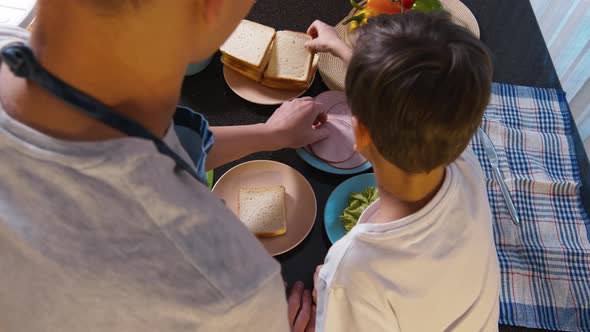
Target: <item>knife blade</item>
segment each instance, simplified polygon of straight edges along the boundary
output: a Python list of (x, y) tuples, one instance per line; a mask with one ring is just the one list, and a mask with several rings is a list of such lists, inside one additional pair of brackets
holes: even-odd
[(520, 219), (517, 212), (507, 186), (505, 182), (504, 178), (499, 168), (499, 158), (497, 152), (493, 143), (488, 135), (480, 128), (478, 128), (478, 133), (486, 154), (494, 173), (494, 176), (499, 185), (505, 202), (507, 206), (512, 219), (515, 224), (518, 225), (520, 224)]

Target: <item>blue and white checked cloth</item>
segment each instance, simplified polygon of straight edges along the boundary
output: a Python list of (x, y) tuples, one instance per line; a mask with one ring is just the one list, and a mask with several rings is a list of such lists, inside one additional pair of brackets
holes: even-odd
[(491, 102), (484, 116), (483, 128), (491, 138), (499, 155), (501, 169), (521, 219), (521, 226), (514, 225), (495, 179), (487, 157), (477, 136), (472, 140), (472, 146), (485, 172), (490, 203), (494, 217), (494, 233), (501, 270), (500, 323), (521, 326), (568, 331), (590, 331), (590, 220), (584, 211), (580, 194), (581, 179), (573, 149), (571, 127), (565, 95), (562, 91), (498, 84), (494, 84)]

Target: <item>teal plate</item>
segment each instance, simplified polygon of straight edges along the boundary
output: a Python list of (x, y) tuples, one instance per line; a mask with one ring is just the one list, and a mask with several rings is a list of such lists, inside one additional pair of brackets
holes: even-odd
[(352, 169), (341, 169), (334, 167), (323, 161), (317, 158), (302, 148), (298, 148), (300, 149), (296, 149), (296, 153), (307, 163), (313, 167), (322, 171), (329, 173), (341, 175), (351, 175), (361, 173), (368, 170), (372, 168), (371, 162), (366, 162), (366, 163), (356, 168)]
[(377, 187), (377, 183), (373, 172), (368, 174), (363, 174), (350, 178), (339, 185), (330, 195), (327, 202), (324, 213), (324, 224), (328, 237), (333, 244), (347, 234), (339, 218), (349, 203), (349, 195), (353, 192), (361, 192), (370, 187)]

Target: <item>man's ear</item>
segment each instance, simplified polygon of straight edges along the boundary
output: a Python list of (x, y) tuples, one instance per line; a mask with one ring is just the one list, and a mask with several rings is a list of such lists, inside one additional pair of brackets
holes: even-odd
[(221, 11), (227, 0), (201, 0), (203, 8), (204, 18), (206, 23), (211, 23), (216, 21), (220, 16), (222, 11)]
[(355, 138), (355, 150), (359, 152), (366, 151), (373, 144), (372, 139), (370, 134), (366, 126), (361, 122), (360, 122), (356, 116), (352, 116), (352, 124), (354, 132)]

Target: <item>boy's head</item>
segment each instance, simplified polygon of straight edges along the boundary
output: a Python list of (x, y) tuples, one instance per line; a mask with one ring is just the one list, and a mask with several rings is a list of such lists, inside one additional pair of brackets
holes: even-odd
[(366, 150), (370, 145), (387, 161), (407, 173), (423, 173), (451, 163), (463, 152), (480, 123), (491, 93), (492, 63), (487, 49), (473, 34), (451, 22), (448, 13), (434, 14), (412, 13), (400, 15), (384, 15), (374, 18), (360, 29), (346, 79), (346, 93), (357, 121), (356, 132), (359, 149), (370, 154), (370, 150)]

